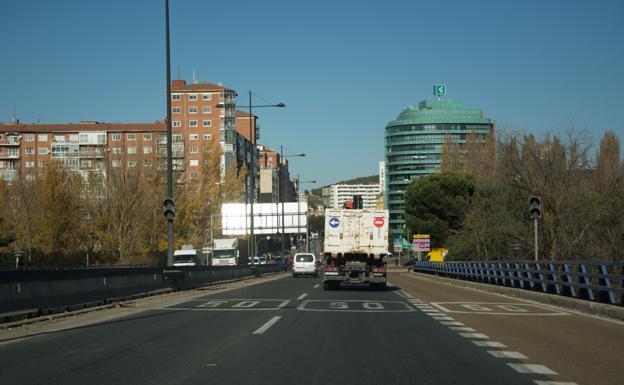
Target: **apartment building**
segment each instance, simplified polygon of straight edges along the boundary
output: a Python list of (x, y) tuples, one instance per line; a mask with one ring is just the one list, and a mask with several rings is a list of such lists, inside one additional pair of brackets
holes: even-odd
[(60, 161), (70, 169), (79, 173), (87, 180), (90, 173), (98, 173), (105, 176), (108, 169), (124, 167), (132, 168), (139, 167), (152, 167), (158, 164), (158, 159), (164, 156), (158, 149), (161, 143), (166, 143), (166, 128), (164, 122), (124, 124), (113, 124), (94, 122), (83, 122), (78, 124), (0, 124), (0, 176), (10, 183), (20, 179), (28, 181), (39, 175), (51, 160)]
[(346, 201), (352, 199), (354, 195), (361, 195), (363, 200), (363, 207), (367, 209), (375, 209), (377, 206), (377, 200), (381, 190), (379, 184), (335, 184), (328, 187), (324, 187), (322, 190), (323, 198), (325, 206), (335, 208), (341, 208)]

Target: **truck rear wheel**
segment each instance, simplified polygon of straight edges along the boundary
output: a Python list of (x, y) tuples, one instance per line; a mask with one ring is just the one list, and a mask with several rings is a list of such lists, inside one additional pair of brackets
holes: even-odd
[(387, 287), (385, 282), (381, 282), (383, 283), (370, 283), (370, 287), (372, 290), (381, 291), (385, 291)]
[(323, 284), (324, 290), (335, 290), (339, 289), (340, 283), (341, 282), (327, 281)]

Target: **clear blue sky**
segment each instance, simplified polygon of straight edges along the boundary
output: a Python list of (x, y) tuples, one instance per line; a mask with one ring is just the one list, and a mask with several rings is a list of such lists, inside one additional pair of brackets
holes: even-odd
[[(286, 102), (286, 109), (260, 111), (261, 143), (277, 148), (283, 143), (289, 153), (307, 152), (308, 158), (292, 159), (291, 172), (324, 184), (347, 178), (376, 174), (378, 161), (383, 158), (383, 129), (405, 107), (431, 97), (433, 83), (447, 83), (449, 97), (463, 100), (467, 108), (478, 108), (497, 121), (498, 127), (538, 133), (559, 133), (567, 127), (588, 128), (596, 142), (607, 128), (624, 137), (624, 1), (525, 0), (521, 1), (390, 1), (378, 2), (346, 1), (245, 1), (171, 0), (172, 30), (172, 76), (191, 80), (193, 67), (200, 81), (222, 82), (240, 92), (239, 103), (245, 104), (248, 89), (272, 102)], [(64, 123), (88, 119), (115, 122), (142, 122), (160, 119), (165, 115), (164, 44), (164, 1), (141, 0), (1, 0), (0, 7), (0, 121), (10, 121), (15, 102), (19, 119), (26, 122)]]

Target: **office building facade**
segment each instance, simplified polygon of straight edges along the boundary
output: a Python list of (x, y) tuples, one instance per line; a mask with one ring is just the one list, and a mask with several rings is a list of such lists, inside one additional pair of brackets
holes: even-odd
[(461, 100), (426, 100), (419, 103), (418, 107), (406, 107), (395, 120), (389, 122), (385, 128), (385, 179), (384, 204), (390, 214), (389, 222), (391, 235), (396, 242), (404, 235), (404, 195), (411, 181), (441, 170), (441, 163), (444, 144), (451, 143), (458, 146), (462, 151), (468, 151), (465, 145), (468, 135), (474, 135), (476, 141), (483, 142), (490, 135), (495, 135), (495, 122), (483, 116), (483, 111), (475, 109), (465, 109)]

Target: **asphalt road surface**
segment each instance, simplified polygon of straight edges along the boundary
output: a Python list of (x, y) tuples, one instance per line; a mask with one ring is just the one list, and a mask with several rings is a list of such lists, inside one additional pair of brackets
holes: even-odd
[(237, 289), (213, 293), (168, 306), (146, 306), (143, 311), (119, 318), (0, 343), (0, 376), (2, 384), (293, 384), (435, 384), (497, 385), (570, 383), (564, 372), (556, 374), (542, 363), (529, 360), (519, 352), (511, 352), (500, 342), (460, 321), (453, 315), (404, 290), (395, 287), (382, 292), (355, 288), (324, 292), (321, 279), (288, 277)]

